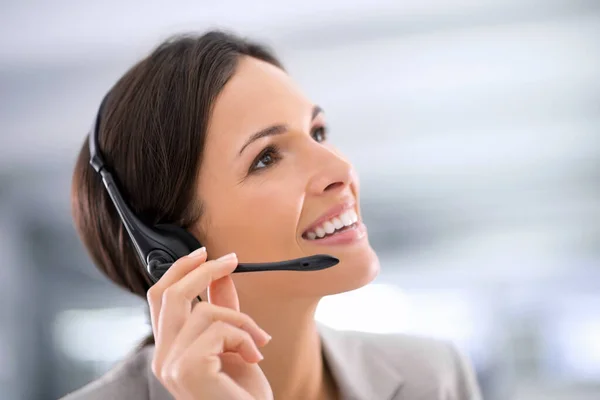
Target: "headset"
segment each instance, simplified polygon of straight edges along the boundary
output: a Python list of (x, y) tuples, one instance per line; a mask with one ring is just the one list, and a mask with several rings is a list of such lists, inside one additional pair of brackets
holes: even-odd
[[(201, 247), (200, 243), (191, 233), (179, 226), (172, 224), (161, 224), (149, 226), (141, 221), (132, 211), (119, 191), (116, 178), (105, 163), (101, 153), (98, 138), (102, 112), (108, 97), (108, 93), (102, 101), (93, 126), (89, 134), (90, 164), (101, 177), (107, 191), (133, 244), (140, 261), (153, 282), (156, 283), (174, 262), (178, 259)], [(339, 263), (338, 259), (332, 256), (323, 254), (319, 254), (311, 256), (277, 262), (253, 263), (239, 263), (233, 273), (272, 271), (314, 271), (329, 268)]]

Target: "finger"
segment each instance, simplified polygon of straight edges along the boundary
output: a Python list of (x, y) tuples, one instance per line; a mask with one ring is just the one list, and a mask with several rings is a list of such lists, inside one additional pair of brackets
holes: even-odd
[(163, 291), (178, 281), (198, 266), (202, 262), (206, 261), (207, 254), (205, 246), (195, 250), (189, 254), (178, 259), (163, 275), (153, 286), (158, 288), (157, 291)]
[(197, 305), (171, 345), (171, 349), (165, 360), (165, 364), (169, 364), (171, 360), (179, 358), (183, 352), (187, 351), (193, 341), (198, 337), (215, 322), (220, 321), (243, 330), (249, 334), (257, 346), (261, 347), (267, 344), (271, 338), (250, 316), (225, 307), (221, 307), (204, 302)]
[[(162, 304), (162, 299), (164, 290), (174, 284), (200, 265), (206, 261), (207, 254), (205, 248), (201, 247), (188, 255), (178, 259), (152, 287), (147, 291), (147, 298), (150, 310), (150, 314), (153, 330), (157, 327), (158, 317)], [(158, 332), (154, 331), (156, 338)]]
[(216, 321), (208, 327), (204, 333), (195, 339), (193, 343), (189, 346), (187, 351), (182, 354), (180, 360), (184, 360), (188, 358), (194, 358), (199, 365), (199, 368), (209, 374), (216, 374), (220, 372), (221, 368), (219, 355), (223, 353), (232, 352), (239, 354), (247, 363), (256, 363), (262, 360), (263, 357), (252, 338), (247, 332), (234, 326), (221, 321)]
[[(221, 372), (222, 364), (220, 354), (232, 352), (239, 354), (245, 362), (254, 363), (262, 360), (262, 356), (248, 333), (238, 328), (220, 321), (216, 321), (203, 334), (196, 338), (186, 351), (182, 353), (180, 357), (171, 359), (169, 363), (159, 370), (157, 375), (164, 384), (175, 391), (180, 391), (183, 387), (190, 393), (207, 395), (206, 390), (233, 390), (240, 387), (235, 382), (222, 380), (226, 375)], [(235, 386), (221, 387), (223, 383), (234, 384)]]
[(191, 312), (192, 300), (201, 292), (205, 290), (211, 282), (233, 272), (237, 264), (237, 260), (235, 255), (204, 263), (201, 268), (197, 268), (190, 272), (184, 277), (164, 291), (162, 297), (161, 308), (159, 312), (155, 336), (156, 344), (156, 361), (159, 365), (168, 353), (172, 342), (175, 338), (189, 316)]
[(184, 278), (175, 283), (164, 292), (170, 291), (179, 295), (183, 299), (190, 302), (209, 287), (210, 284), (215, 281), (231, 274), (235, 269), (238, 263), (236, 254), (234, 252), (215, 260), (207, 261), (203, 266), (192, 271)]
[[(178, 399), (221, 399), (252, 400), (253, 398), (240, 384), (227, 374), (220, 372), (207, 374), (204, 369), (199, 368), (198, 357), (191, 356), (179, 360), (175, 363), (169, 365), (158, 377), (165, 387)], [(209, 360), (216, 364), (216, 370), (220, 371), (222, 363), (219, 356), (213, 356), (214, 360)], [(235, 353), (226, 353), (232, 355), (238, 355)]]
[(212, 304), (232, 309), (238, 311), (240, 310), (239, 298), (237, 292), (233, 279), (229, 276), (226, 276), (211, 283), (208, 289), (208, 301)]

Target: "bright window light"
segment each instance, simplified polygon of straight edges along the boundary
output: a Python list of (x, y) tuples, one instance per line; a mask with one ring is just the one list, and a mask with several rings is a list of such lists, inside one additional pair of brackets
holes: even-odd
[(556, 344), (559, 356), (553, 362), (571, 377), (575, 379), (588, 380), (596, 380), (600, 375), (600, 319), (590, 313), (586, 315), (567, 316), (564, 320), (559, 322), (556, 330), (557, 342)]
[(323, 298), (317, 309), (316, 318), (321, 324), (340, 330), (349, 330), (376, 333), (406, 333), (453, 341), (461, 347), (476, 349), (487, 337), (487, 321), (481, 318), (481, 311), (475, 306), (479, 303), (462, 291), (435, 290), (403, 292), (397, 286), (389, 284), (371, 284), (357, 290)]
[(122, 358), (134, 348), (150, 331), (149, 325), (146, 319), (145, 313), (142, 309), (132, 308), (112, 308), (108, 309), (88, 310), (67, 310), (62, 312), (57, 316), (53, 328), (53, 338), (58, 348), (69, 357), (79, 361), (106, 362), (110, 363)]
[[(408, 328), (409, 302), (403, 292), (393, 285), (381, 284), (371, 284), (359, 289), (323, 298), (318, 306), (315, 317), (318, 322), (339, 330), (350, 330), (377, 333), (386, 333), (403, 332)], [(388, 314), (392, 312), (392, 317)]]

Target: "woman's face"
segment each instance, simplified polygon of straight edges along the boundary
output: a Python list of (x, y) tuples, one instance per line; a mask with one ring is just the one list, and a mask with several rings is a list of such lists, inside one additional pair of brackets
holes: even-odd
[(205, 245), (210, 259), (232, 252), (236, 253), (240, 262), (262, 262), (279, 261), (317, 254), (329, 254), (340, 259), (340, 263), (329, 269), (311, 272), (270, 272), (234, 274), (234, 280), (240, 296), (265, 298), (316, 297), (354, 289), (369, 283), (379, 272), (378, 259), (371, 247), (360, 216), (358, 179), (350, 164), (335, 148), (327, 137), (325, 114), (302, 93), (285, 72), (272, 65), (250, 57), (240, 59), (236, 72), (215, 101), (206, 141), (204, 157), (199, 174), (198, 196), (204, 204), (204, 214), (196, 228), (201, 242)]

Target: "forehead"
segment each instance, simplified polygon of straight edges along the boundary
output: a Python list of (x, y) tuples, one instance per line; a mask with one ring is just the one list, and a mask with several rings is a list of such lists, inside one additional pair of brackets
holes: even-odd
[(306, 122), (310, 121), (312, 105), (289, 75), (274, 65), (249, 57), (242, 57), (239, 61), (235, 73), (225, 86), (217, 98), (213, 107), (206, 145), (227, 142), (231, 145), (235, 143), (242, 142), (255, 132), (275, 124), (302, 125)]

